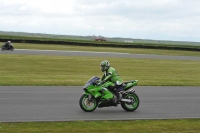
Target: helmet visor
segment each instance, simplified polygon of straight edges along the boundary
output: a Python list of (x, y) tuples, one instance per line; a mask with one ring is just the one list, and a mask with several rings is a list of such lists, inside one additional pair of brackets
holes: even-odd
[(101, 71), (105, 71), (106, 67), (107, 66), (101, 65), (100, 69), (101, 67)]

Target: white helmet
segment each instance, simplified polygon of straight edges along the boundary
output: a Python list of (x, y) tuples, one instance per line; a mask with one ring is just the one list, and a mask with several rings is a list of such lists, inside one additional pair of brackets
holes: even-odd
[(8, 43), (11, 43), (11, 41), (8, 41)]

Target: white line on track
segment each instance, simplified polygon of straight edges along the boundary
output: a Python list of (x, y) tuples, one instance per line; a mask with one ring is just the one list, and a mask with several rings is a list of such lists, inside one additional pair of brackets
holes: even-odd
[(44, 50), (30, 49), (14, 49), (16, 50), (20, 50), (29, 51), (27, 50), (32, 51), (45, 51), (49, 52), (53, 51), (62, 52), (78, 52), (91, 53), (106, 53), (119, 54), (131, 54), (129, 53), (125, 53), (111, 52), (99, 52), (85, 51), (69, 51), (65, 50), (67, 51), (59, 50)]

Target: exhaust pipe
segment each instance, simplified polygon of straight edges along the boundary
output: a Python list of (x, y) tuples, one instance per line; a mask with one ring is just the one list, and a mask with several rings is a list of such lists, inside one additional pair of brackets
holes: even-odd
[(125, 102), (129, 102), (129, 103), (133, 101), (129, 99), (121, 99), (121, 101)]

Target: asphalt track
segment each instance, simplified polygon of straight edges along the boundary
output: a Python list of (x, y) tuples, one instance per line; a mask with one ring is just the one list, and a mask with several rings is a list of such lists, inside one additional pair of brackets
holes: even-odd
[[(41, 86), (37, 87), (31, 86), (0, 86), (0, 122), (17, 122), (40, 121), (66, 121), (89, 120), (124, 120), (147, 119), (173, 119), (180, 118), (200, 118), (200, 87), (178, 87), (173, 86), (169, 87), (154, 86), (148, 87), (140, 86), (136, 86), (135, 89), (140, 99), (140, 106), (136, 111), (132, 112), (127, 112), (122, 109), (120, 105), (116, 107), (97, 108), (94, 112), (88, 113), (81, 110), (78, 103), (83, 91), (81, 86), (49, 86)], [(46, 55), (76, 56), (100, 56), (126, 58), (148, 58), (161, 59), (184, 60), (200, 60), (200, 57), (178, 56), (142, 55), (143, 54), (109, 53), (105, 53), (101, 52), (97, 53), (93, 52), (67, 51), (53, 51), (21, 50), (16, 50), (12, 51), (1, 51), (0, 54), (23, 54)]]
[(159, 87), (151, 86), (153, 87), (136, 86), (135, 88), (136, 92), (140, 98), (140, 106), (136, 111), (132, 112), (127, 112), (121, 108), (121, 106), (116, 107), (112, 107), (98, 108), (93, 112), (83, 112), (79, 106), (79, 99), (83, 92), (82, 87), (69, 87), (62, 86), (56, 87), (53, 86), (49, 87), (25, 87), (0, 87), (0, 122), (19, 122), (42, 121), (66, 121), (89, 120), (125, 120), (148, 119), (166, 119), (189, 118), (200, 118), (200, 87)]
[(109, 57), (126, 58), (142, 58), (159, 59), (164, 59), (181, 60), (200, 60), (200, 56), (194, 57), (196, 56), (176, 56), (162, 55), (144, 54), (134, 54), (124, 53), (106, 52), (98, 52), (80, 51), (68, 51), (50, 50), (32, 50), (20, 49), (16, 49), (13, 51), (0, 51), (0, 54), (23, 54), (40, 55), (50, 55), (67, 56), (78, 56), (101, 57)]

